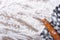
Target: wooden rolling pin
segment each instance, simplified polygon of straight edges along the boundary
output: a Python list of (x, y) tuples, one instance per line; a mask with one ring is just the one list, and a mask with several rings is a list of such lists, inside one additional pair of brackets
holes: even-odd
[(60, 36), (59, 35), (55, 30), (51, 24), (44, 18), (45, 19), (40, 19), (40, 21), (42, 21), (45, 26), (50, 33), (54, 40), (60, 40)]

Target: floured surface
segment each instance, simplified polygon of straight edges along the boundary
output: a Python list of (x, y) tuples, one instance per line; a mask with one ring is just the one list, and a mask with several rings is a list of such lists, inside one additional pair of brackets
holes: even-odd
[[(51, 21), (51, 14), (53, 10), (55, 7), (56, 6), (58, 5), (60, 1), (58, 0), (59, 1), (53, 0), (17, 0), (19, 1), (15, 0), (0, 0), (0, 33), (1, 37), (0, 35), (0, 40), (9, 40), (7, 39), (12, 40), (30, 40), (28, 39), (33, 40), (40, 40), (39, 37), (40, 38), (39, 34), (41, 33), (44, 28), (44, 26), (41, 22), (34, 18), (32, 17), (40, 17), (40, 18), (44, 17), (49, 21)], [(36, 38), (37, 36), (38, 38), (38, 39)]]

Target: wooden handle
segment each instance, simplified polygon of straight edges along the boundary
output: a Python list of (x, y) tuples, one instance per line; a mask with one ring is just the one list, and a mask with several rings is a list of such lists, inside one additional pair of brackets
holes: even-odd
[(44, 18), (45, 19), (40, 19), (43, 23), (47, 29), (50, 33), (51, 35), (54, 39), (55, 40), (60, 40), (60, 37), (51, 24)]

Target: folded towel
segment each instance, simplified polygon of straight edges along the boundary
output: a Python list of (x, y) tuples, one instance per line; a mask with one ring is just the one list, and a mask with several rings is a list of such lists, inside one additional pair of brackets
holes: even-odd
[[(54, 28), (58, 33), (59, 35), (60, 33), (60, 3), (58, 7), (57, 5), (55, 9), (54, 9), (51, 17), (52, 21), (50, 22), (54, 27)], [(50, 34), (46, 28), (44, 28), (43, 32), (40, 34), (43, 39), (46, 40), (53, 40), (53, 38)]]

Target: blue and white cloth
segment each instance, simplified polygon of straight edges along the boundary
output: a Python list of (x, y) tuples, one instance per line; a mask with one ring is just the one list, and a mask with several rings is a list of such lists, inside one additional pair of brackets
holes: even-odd
[[(52, 19), (51, 23), (54, 27), (54, 28), (58, 33), (60, 36), (60, 5), (58, 6), (56, 6), (56, 7), (53, 11), (51, 18)], [(47, 29), (45, 28), (41, 34), (39, 35), (45, 40), (54, 40), (51, 36)]]

